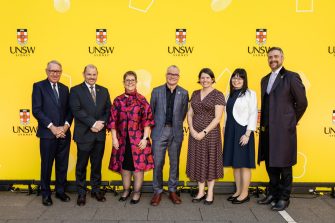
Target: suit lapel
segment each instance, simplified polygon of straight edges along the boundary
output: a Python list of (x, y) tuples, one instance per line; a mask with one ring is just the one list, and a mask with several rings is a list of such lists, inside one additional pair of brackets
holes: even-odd
[(44, 86), (49, 94), (52, 100), (55, 104), (57, 107), (58, 105), (58, 104), (56, 100), (55, 96), (53, 92), (53, 90), (49, 81), (50, 80), (46, 80), (44, 83)]
[(283, 73), (284, 75), (285, 71), (284, 67), (282, 67), (279, 72), (271, 89), (270, 94), (273, 92), (278, 85), (282, 79), (283, 77)]
[(262, 93), (262, 98), (263, 98), (266, 92), (268, 83), (269, 82), (270, 74), (272, 73), (269, 74), (265, 77), (263, 82), (262, 83), (261, 89)]
[(163, 104), (164, 112), (166, 115), (166, 85), (164, 85), (161, 89), (161, 93), (160, 91), (161, 97), (160, 97), (162, 100), (161, 104), (162, 102)]
[(176, 108), (179, 104), (181, 100), (181, 92), (178, 86), (177, 86), (175, 90), (176, 90), (175, 100), (174, 100), (173, 115), (175, 112)]
[(62, 107), (64, 101), (65, 95), (64, 96), (65, 91), (64, 93), (64, 89), (59, 83), (58, 85), (59, 99), (59, 107)]
[(90, 91), (86, 85), (84, 81), (84, 83), (82, 85), (83, 90), (91, 103), (94, 105), (95, 105), (95, 104), (91, 95)]
[[(95, 85), (96, 97), (96, 101), (95, 105), (97, 106), (100, 102), (101, 96), (100, 98), (101, 92), (101, 88), (97, 85)], [(93, 102), (93, 99), (92, 100)]]

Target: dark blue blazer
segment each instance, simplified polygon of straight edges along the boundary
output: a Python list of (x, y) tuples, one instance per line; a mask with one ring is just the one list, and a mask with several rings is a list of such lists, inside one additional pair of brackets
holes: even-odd
[[(58, 104), (54, 95), (51, 85), (48, 79), (33, 84), (32, 101), (32, 110), (33, 116), (38, 120), (38, 125), (37, 136), (41, 138), (53, 139), (55, 137), (52, 133), (48, 128), (48, 125), (52, 122), (56, 126), (63, 126), (66, 121), (71, 125), (73, 118), (69, 105), (69, 91), (68, 87), (58, 82), (57, 87), (58, 85), (59, 98), (59, 102)], [(70, 130), (65, 134), (70, 135)]]

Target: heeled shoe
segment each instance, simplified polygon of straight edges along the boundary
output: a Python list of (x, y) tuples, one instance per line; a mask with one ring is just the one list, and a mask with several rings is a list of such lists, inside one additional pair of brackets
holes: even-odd
[(207, 194), (204, 194), (202, 197), (198, 198), (194, 198), (192, 199), (192, 203), (198, 203), (203, 200), (207, 197)]
[(123, 192), (128, 191), (128, 193), (125, 197), (121, 196), (119, 199), (120, 202), (124, 202), (125, 201), (129, 198), (132, 191), (131, 189), (125, 189), (127, 190), (123, 190), (125, 191)]
[(130, 204), (135, 204), (139, 203), (139, 202), (141, 198), (141, 193), (139, 190), (138, 192), (134, 191), (133, 194), (139, 194), (139, 198), (136, 200), (135, 200), (132, 198), (130, 202)]
[(211, 201), (204, 200), (204, 205), (212, 205), (214, 201), (214, 197), (213, 195), (213, 200)]
[(231, 204), (241, 204), (247, 202), (251, 201), (250, 200), (249, 194), (248, 196), (241, 200), (238, 200), (237, 198), (231, 202), (233, 203)]
[(228, 201), (232, 201), (236, 199), (237, 199), (238, 196), (236, 196), (236, 197), (232, 195), (228, 197), (227, 200)]

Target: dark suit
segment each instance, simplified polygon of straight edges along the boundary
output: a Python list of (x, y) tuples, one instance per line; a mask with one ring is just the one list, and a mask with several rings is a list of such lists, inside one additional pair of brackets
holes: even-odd
[(101, 165), (104, 152), (106, 133), (106, 128), (96, 133), (91, 131), (91, 128), (97, 120), (108, 122), (110, 114), (110, 107), (111, 105), (109, 93), (107, 89), (99, 85), (95, 85), (96, 99), (96, 105), (85, 82), (73, 87), (70, 92), (70, 106), (75, 119), (74, 135), (73, 138), (77, 145), (77, 150), (76, 181), (78, 188), (78, 193), (82, 194), (86, 193), (86, 172), (88, 161), (90, 158), (91, 166), (91, 180), (92, 192), (99, 192), (101, 181)]
[(307, 107), (307, 101), (305, 88), (298, 74), (287, 70), (283, 66), (276, 78), (269, 94), (266, 91), (269, 80), (271, 74), (266, 75), (261, 82), (262, 105), (261, 112), (261, 131), (259, 143), (258, 160), (258, 164), (265, 159), (268, 174), (270, 179), (269, 192), (279, 199), (288, 200), (291, 191), (292, 179), (292, 166), (296, 164), (297, 160), (297, 142), (296, 125), (304, 113)]
[(156, 193), (160, 193), (164, 190), (162, 189), (163, 177), (162, 172), (165, 161), (165, 155), (167, 148), (170, 161), (170, 172), (168, 186), (170, 192), (175, 192), (178, 183), (179, 175), (179, 159), (181, 147), (183, 139), (183, 122), (187, 113), (189, 96), (187, 91), (181, 87), (177, 86), (175, 90), (176, 92), (174, 102), (172, 117), (172, 126), (166, 126), (167, 99), (166, 98), (167, 85), (165, 84), (153, 89), (150, 102), (154, 116), (155, 124), (151, 133), (151, 137), (153, 141), (153, 146), (152, 144), (155, 165), (153, 177), (153, 188)]
[(60, 194), (64, 193), (65, 186), (67, 177), (68, 161), (71, 137), (70, 128), (66, 133), (66, 138), (56, 138), (48, 127), (51, 122), (55, 126), (64, 126), (65, 122), (72, 123), (73, 117), (69, 107), (69, 91), (68, 87), (58, 82), (58, 86), (59, 100), (55, 96), (51, 84), (48, 79), (39, 82), (34, 83), (32, 97), (32, 111), (34, 116), (38, 122), (38, 126), (37, 135), (40, 139), (41, 170), (41, 189), (43, 197), (50, 196), (51, 193), (50, 188), (50, 184), (53, 162), (55, 159), (56, 177), (56, 181), (55, 188), (56, 192)]

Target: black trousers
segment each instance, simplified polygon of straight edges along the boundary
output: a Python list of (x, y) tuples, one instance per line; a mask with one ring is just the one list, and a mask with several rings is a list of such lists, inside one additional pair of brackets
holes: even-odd
[(262, 145), (264, 146), (261, 151), (264, 151), (266, 168), (269, 178), (269, 189), (268, 194), (273, 195), (276, 199), (285, 200), (289, 200), (292, 188), (293, 175), (292, 174), (292, 166), (284, 167), (271, 167), (269, 163), (269, 133), (268, 128), (265, 128), (265, 131), (262, 132)]
[(86, 176), (88, 161), (90, 160), (91, 165), (90, 184), (92, 188), (92, 193), (100, 192), (101, 178), (101, 168), (105, 145), (105, 141), (95, 141), (88, 143), (77, 143), (77, 152), (76, 175), (76, 182), (78, 190), (78, 194), (86, 194), (87, 183), (86, 182)]
[(41, 170), (41, 180), (40, 184), (41, 188), (41, 193), (43, 197), (50, 196), (51, 194), (50, 186), (52, 170), (53, 164), (55, 159), (55, 189), (56, 193), (64, 193), (67, 180), (67, 175), (70, 143), (71, 137), (69, 133), (66, 138), (62, 139), (63, 138), (55, 139), (47, 139), (41, 138), (40, 141)]

